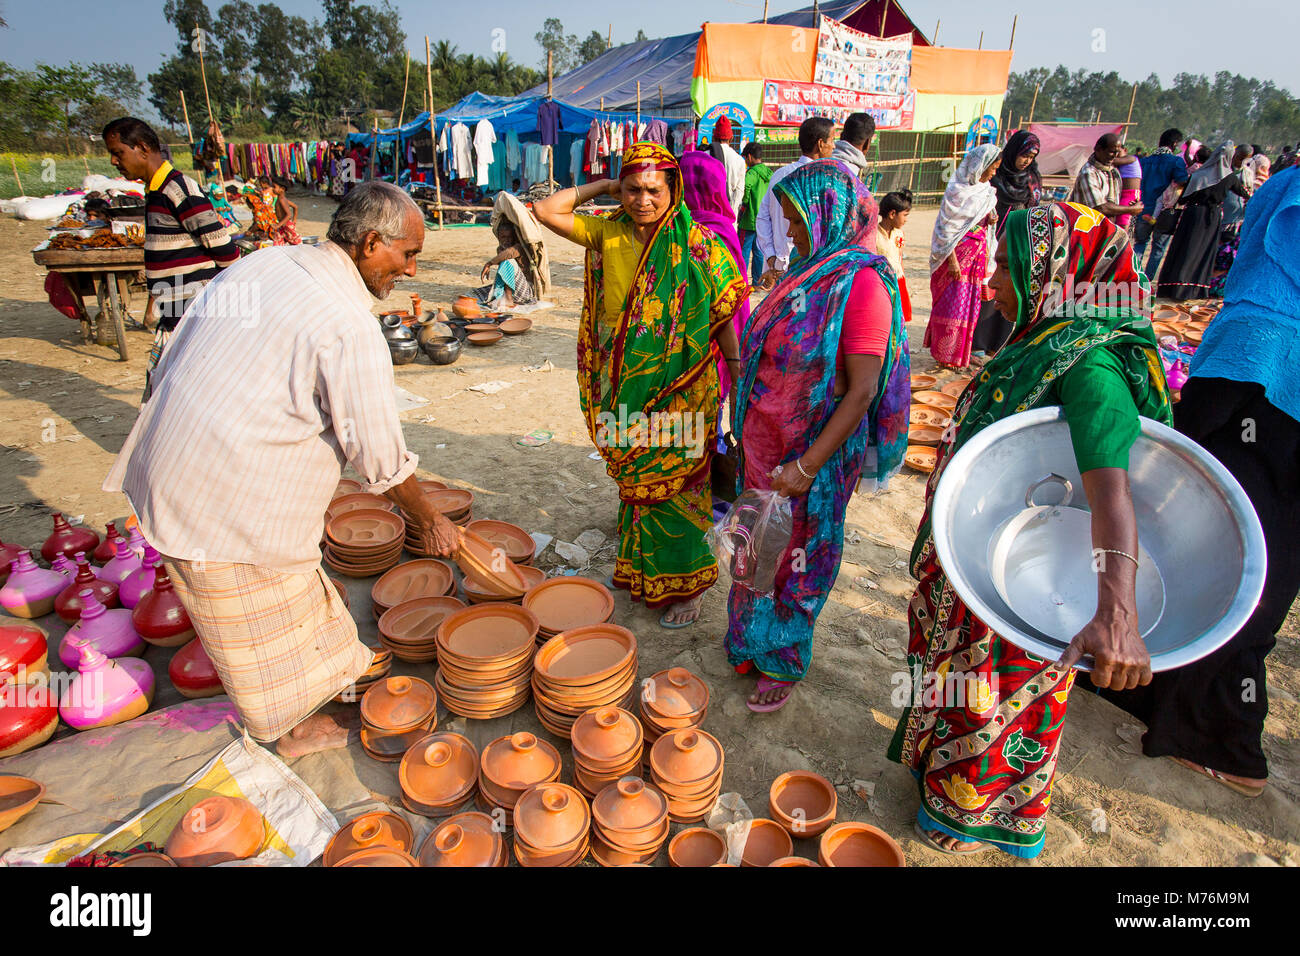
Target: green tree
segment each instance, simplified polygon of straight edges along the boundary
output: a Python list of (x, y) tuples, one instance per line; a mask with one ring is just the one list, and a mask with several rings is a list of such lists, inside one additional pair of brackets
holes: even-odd
[(38, 63), (36, 74), (36, 96), (34, 102), (40, 104), (41, 116), (52, 120), (62, 134), (67, 154), (72, 154), (71, 140), (74, 106), (79, 107), (94, 95), (96, 87), (93, 72), (87, 67), (75, 63), (61, 68)]
[[(576, 35), (571, 34), (565, 35), (561, 21), (557, 18), (547, 18), (544, 22), (542, 31), (535, 35), (535, 40), (544, 51), (552, 54), (552, 71), (557, 75), (571, 69), (577, 56), (578, 42)], [(544, 56), (541, 62), (542, 69), (546, 68), (546, 59)]]
[(606, 38), (601, 36), (598, 31), (593, 30), (577, 47), (577, 55), (578, 65), (584, 64), (594, 60), (606, 52)]

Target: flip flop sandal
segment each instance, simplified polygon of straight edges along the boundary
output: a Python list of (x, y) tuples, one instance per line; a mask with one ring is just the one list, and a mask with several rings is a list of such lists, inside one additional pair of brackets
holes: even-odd
[(990, 843), (976, 841), (961, 841), (965, 842), (975, 842), (979, 844), (975, 847), (961, 850), (944, 847), (935, 840), (918, 822), (914, 821), (914, 828), (919, 838), (931, 848), (943, 854), (959, 856), (974, 855), (979, 854), (994, 848)]
[(756, 692), (761, 693), (771, 690), (782, 688), (788, 688), (788, 692), (778, 701), (765, 704), (753, 703), (746, 699), (746, 705), (752, 712), (765, 714), (775, 712), (783, 708), (790, 698), (797, 682), (779, 681), (762, 674), (757, 681)]
[(1266, 785), (1252, 786), (1239, 783), (1230, 779), (1212, 768), (1189, 761), (1185, 762), (1172, 756), (1168, 756), (1168, 759), (1181, 766), (1194, 771), (1220, 783), (1229, 789), (1245, 797), (1254, 798), (1262, 794)]
[(698, 619), (686, 622), (669, 622), (667, 619), (667, 611), (659, 620), (659, 625), (664, 628), (672, 630), (685, 628), (693, 624), (697, 623)]

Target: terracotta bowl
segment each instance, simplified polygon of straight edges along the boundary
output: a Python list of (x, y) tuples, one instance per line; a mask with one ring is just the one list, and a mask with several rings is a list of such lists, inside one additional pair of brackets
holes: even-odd
[(774, 820), (795, 837), (805, 838), (819, 835), (833, 824), (837, 809), (837, 794), (831, 782), (821, 775), (806, 771), (789, 771), (777, 777), (769, 790), (769, 810)]
[(504, 334), (499, 330), (488, 331), (474, 332), (468, 335), (468, 340), (472, 345), (479, 346), (487, 346), (495, 344), (503, 338)]
[(45, 793), (45, 787), (36, 781), (20, 776), (0, 776), (0, 831), (7, 829), (33, 809)]
[(875, 827), (865, 823), (847, 822), (834, 825), (822, 834), (819, 845), (819, 862), (824, 866), (856, 867), (879, 866), (905, 866), (905, 858), (901, 847), (887, 834)]
[(245, 859), (256, 855), (264, 839), (264, 824), (261, 814), (249, 800), (218, 795), (201, 800), (188, 810), (173, 830), (166, 843), (165, 852), (180, 866), (209, 866), (219, 863)]
[(802, 857), (794, 856), (787, 856), (774, 861), (767, 866), (772, 867), (820, 867), (819, 863)]
[(775, 860), (792, 855), (793, 845), (789, 833), (774, 821), (762, 817), (752, 820), (742, 857), (742, 866), (765, 867)]
[(464, 326), (467, 333), (492, 332), (497, 331), (497, 324), (490, 322), (478, 322), (476, 323), (469, 323)]
[(700, 827), (693, 827), (681, 831), (670, 841), (668, 849), (670, 864), (675, 867), (707, 867), (727, 862), (728, 850), (725, 839), (715, 831)]
[(516, 335), (521, 334), (530, 330), (533, 324), (531, 319), (520, 317), (507, 319), (500, 323), (499, 328), (502, 332), (508, 335)]
[(941, 386), (939, 390), (955, 399), (960, 397), (971, 381), (971, 377), (966, 376), (954, 380)]

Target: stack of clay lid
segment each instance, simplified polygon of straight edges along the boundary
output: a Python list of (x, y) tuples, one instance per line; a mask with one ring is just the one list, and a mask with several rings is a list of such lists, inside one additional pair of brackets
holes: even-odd
[(434, 829), (421, 847), (418, 856), (419, 865), (423, 867), (506, 867), (508, 856), (504, 836), (492, 817), (484, 813), (471, 811), (451, 816)]
[(342, 691), (333, 699), (337, 702), (346, 703), (356, 703), (362, 699), (369, 689), (389, 675), (394, 654), (387, 649), (375, 649), (371, 665), (366, 672), (357, 679), (355, 683)]
[(961, 376), (953, 380), (940, 386), (939, 390), (945, 394), (953, 398), (960, 398), (966, 388), (972, 380), (972, 376)]
[(822, 834), (819, 844), (818, 862), (824, 867), (902, 867), (906, 865), (902, 849), (887, 833), (866, 823), (846, 822), (833, 825)]
[(536, 544), (530, 534), (521, 527), (502, 521), (487, 519), (471, 520), (465, 525), (466, 529), (474, 531), (495, 547), (501, 548), (509, 559), (519, 565), (531, 564), (536, 554)]
[(669, 830), (668, 803), (664, 795), (635, 776), (626, 776), (602, 789), (591, 803), (593, 840), (591, 847), (593, 856), (603, 867), (650, 862), (657, 857), (668, 837)]
[(450, 815), (471, 796), (478, 784), (479, 754), (471, 742), (459, 733), (441, 732), (428, 735), (415, 742), (401, 759), (398, 776), (404, 806), (413, 812), (430, 817)]
[(360, 710), (362, 721), (361, 739), (364, 750), (372, 757), (386, 761), (399, 761), (409, 747), (436, 727), (437, 694), (429, 683), (418, 678), (400, 676), (387, 678), (370, 687), (362, 698)]
[(342, 478), (338, 483), (331, 498), (336, 499), (345, 495), (362, 492), (362, 485), (358, 480)]
[(607, 706), (587, 711), (574, 722), (571, 732), (572, 749), (574, 762), (574, 785), (589, 798), (593, 798), (606, 787), (629, 775), (639, 775), (645, 737), (640, 723), (631, 712), (612, 706)]
[(459, 716), (483, 719), (505, 716), (521, 707), (528, 699), (533, 666), (534, 641), (537, 628), (536, 618), (527, 609), (511, 604), (493, 603), (468, 607), (449, 614), (438, 627), (436, 638), (439, 668), (436, 674), (436, 685), (446, 708)]
[(589, 849), (591, 812), (586, 800), (575, 788), (559, 783), (546, 783), (529, 788), (520, 797), (513, 811), (514, 839), (514, 852), (519, 864), (528, 867), (555, 867), (574, 866), (584, 859)]
[(956, 398), (941, 391), (932, 389), (926, 389), (913, 392), (911, 401), (951, 411), (956, 405)]
[(520, 732), (499, 738), (484, 748), (480, 762), (479, 790), (481, 806), (489, 810), (496, 808), (512, 811), (523, 793), (533, 786), (558, 781), (561, 772), (562, 762), (559, 752), (550, 744), (527, 732)]
[(568, 630), (550, 639), (537, 651), (532, 679), (536, 713), (542, 724), (553, 733), (568, 738), (575, 720), (588, 710), (613, 704), (628, 708), (635, 693), (637, 662), (637, 642), (631, 631), (617, 625), (606, 623)]
[(355, 853), (368, 849), (385, 848), (408, 854), (413, 847), (413, 835), (410, 825), (402, 817), (389, 812), (377, 811), (364, 814), (355, 818), (342, 826), (329, 841), (322, 857), (322, 864), (327, 867), (345, 865), (345, 859)]
[(443, 620), (449, 615), (464, 608), (463, 602), (452, 596), (423, 597), (404, 602), (384, 612), (378, 621), (379, 639), (382, 645), (400, 660), (410, 663), (427, 663), (437, 659), (436, 634)]
[(650, 749), (651, 782), (668, 797), (670, 817), (676, 822), (695, 822), (704, 818), (712, 808), (721, 791), (724, 763), (724, 752), (718, 740), (698, 727), (670, 731), (659, 738)]
[(611, 617), (615, 608), (613, 594), (602, 584), (588, 577), (555, 577), (533, 587), (523, 598), (523, 605), (537, 616), (539, 623), (538, 640), (544, 642), (558, 634), (575, 628), (606, 623)]
[(358, 492), (335, 497), (330, 503), (326, 511), (327, 520), (332, 519), (348, 512), (358, 510), (383, 510), (396, 512), (396, 505), (384, 496), (362, 492)]
[(379, 509), (361, 509), (347, 512), (327, 521), (324, 562), (333, 570), (351, 577), (368, 577), (387, 571), (398, 563), (402, 549), (405, 524), (400, 516), (390, 511)]
[[(455, 524), (462, 525), (471, 519), (474, 494), (468, 490), (428, 487), (441, 482), (420, 481), (425, 489), (425, 498), (432, 506)], [(407, 528), (405, 543), (407, 550), (414, 554), (430, 558), (432, 554), (426, 547), (414, 522), (410, 522)]]
[(402, 603), (419, 598), (452, 595), (455, 591), (455, 575), (449, 562), (427, 558), (404, 562), (387, 572), (376, 581), (371, 589), (372, 613), (376, 621), (388, 610)]
[(526, 565), (517, 565), (517, 570), (525, 585), (524, 594), (510, 599), (483, 589), (468, 577), (464, 578), (462, 585), (466, 597), (469, 603), (476, 604), (499, 602), (520, 604), (530, 591), (535, 587), (543, 583), (547, 578), (544, 570)]
[(793, 843), (790, 835), (781, 825), (770, 819), (757, 818), (750, 821), (750, 827), (742, 854), (742, 866), (751, 867), (766, 867), (776, 861), (789, 856), (793, 853)]
[(675, 667), (657, 673), (643, 683), (639, 698), (641, 722), (645, 732), (647, 746), (652, 746), (659, 737), (668, 732), (700, 726), (706, 716), (710, 697), (709, 689), (702, 679), (684, 668)]
[(528, 584), (517, 565), (499, 547), (495, 546), (474, 531), (466, 529), (462, 533), (460, 546), (453, 557), (467, 581), (472, 583), (478, 590), (506, 600), (520, 599), (528, 588)]
[(778, 776), (771, 786), (769, 794), (769, 811), (772, 818), (794, 837), (807, 838), (818, 836), (834, 823), (837, 810), (837, 794), (833, 784), (823, 776), (809, 771), (789, 771)]

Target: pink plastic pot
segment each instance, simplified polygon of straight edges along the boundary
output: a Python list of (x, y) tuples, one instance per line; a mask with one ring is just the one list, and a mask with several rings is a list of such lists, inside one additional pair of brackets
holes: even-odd
[(65, 723), (77, 730), (86, 730), (128, 721), (143, 714), (151, 703), (155, 687), (155, 678), (150, 665), (141, 659), (130, 657), (110, 660), (88, 643), (78, 641), (72, 645), (80, 651), (79, 671), (60, 699), (59, 714)]
[(4, 585), (0, 589), (0, 606), (14, 616), (28, 619), (41, 617), (50, 613), (54, 608), (55, 599), (68, 586), (68, 582), (60, 572), (38, 567), (29, 552), (24, 550), (20, 552)]

